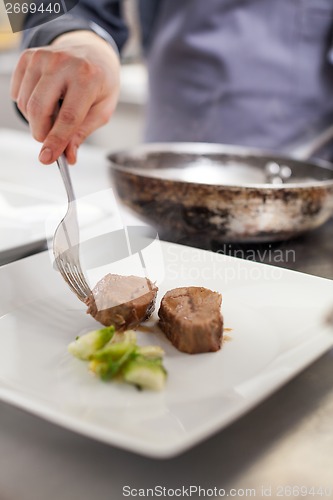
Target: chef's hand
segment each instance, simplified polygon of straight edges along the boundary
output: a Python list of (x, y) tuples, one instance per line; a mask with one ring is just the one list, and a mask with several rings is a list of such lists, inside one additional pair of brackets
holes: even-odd
[[(76, 163), (77, 147), (95, 130), (108, 122), (116, 106), (119, 89), (119, 59), (113, 48), (95, 33), (88, 31), (77, 31), (61, 35), (48, 47), (28, 49), (23, 52), (13, 74), (11, 88), (12, 98), (29, 123), (33, 137), (38, 141), (43, 143), (39, 158), (43, 164), (53, 163), (64, 151), (70, 164)], [(59, 111), (59, 100), (63, 101)]]

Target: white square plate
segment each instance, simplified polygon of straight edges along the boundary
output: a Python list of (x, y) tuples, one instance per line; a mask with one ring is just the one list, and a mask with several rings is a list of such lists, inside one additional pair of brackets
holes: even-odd
[[(142, 261), (146, 263), (148, 274), (159, 286), (157, 309), (161, 298), (166, 291), (177, 286), (204, 286), (222, 293), (225, 327), (232, 330), (226, 332), (226, 339), (219, 353), (192, 355), (180, 353), (169, 343), (156, 325), (157, 311), (145, 327), (137, 333), (140, 344), (159, 344), (166, 350), (165, 363), (168, 373), (168, 382), (162, 393), (140, 392), (130, 386), (102, 382), (90, 374), (85, 363), (72, 358), (67, 352), (67, 346), (76, 336), (97, 326), (96, 322), (85, 313), (85, 306), (73, 296), (52, 265), (48, 251), (0, 268), (0, 398), (50, 421), (82, 434), (143, 455), (159, 458), (175, 456), (226, 426), (284, 384), (333, 345), (333, 335), (323, 320), (333, 301), (333, 281), (327, 280), (266, 265), (154, 240), (138, 254), (118, 260), (110, 258), (110, 246), (96, 239), (87, 246), (84, 261), (92, 284), (107, 272), (143, 275)], [(104, 265), (96, 268), (96, 254)]]

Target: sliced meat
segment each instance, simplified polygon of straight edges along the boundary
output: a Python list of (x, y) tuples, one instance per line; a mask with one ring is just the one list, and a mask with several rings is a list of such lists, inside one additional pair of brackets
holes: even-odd
[(122, 276), (114, 274), (108, 274), (98, 282), (87, 299), (85, 304), (88, 306), (87, 313), (92, 315), (99, 322), (106, 326), (114, 325), (117, 330), (124, 330), (137, 327), (142, 322), (148, 318), (154, 310), (156, 297), (158, 289), (149, 279), (135, 276)]
[(222, 295), (218, 293), (202, 287), (184, 287), (174, 289), (167, 292), (162, 299), (158, 314), (160, 319), (159, 324), (162, 330), (175, 347), (181, 351), (191, 354), (215, 351), (219, 350), (221, 346), (223, 331), (223, 318), (221, 312)]

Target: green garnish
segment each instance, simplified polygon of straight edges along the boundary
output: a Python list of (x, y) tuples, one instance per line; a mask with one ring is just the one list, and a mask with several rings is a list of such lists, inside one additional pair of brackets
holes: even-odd
[(113, 326), (90, 332), (79, 337), (68, 346), (68, 351), (74, 356), (82, 360), (89, 361), (89, 369), (100, 378), (104, 381), (115, 379), (134, 385), (140, 389), (162, 390), (166, 381), (167, 373), (163, 365), (164, 350), (158, 346), (138, 346), (136, 342), (136, 333), (132, 330), (128, 330), (124, 332), (116, 332)]
[(89, 360), (94, 353), (105, 346), (112, 338), (115, 332), (114, 326), (110, 326), (102, 329), (92, 331), (84, 335), (76, 337), (76, 340), (68, 345), (68, 351), (74, 356), (80, 359), (85, 360)]

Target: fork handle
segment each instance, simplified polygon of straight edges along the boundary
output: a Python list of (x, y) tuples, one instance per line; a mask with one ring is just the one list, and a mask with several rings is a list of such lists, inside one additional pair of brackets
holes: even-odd
[(57, 160), (57, 164), (65, 186), (67, 192), (68, 200), (70, 203), (74, 201), (75, 200), (75, 196), (72, 184), (68, 166), (66, 158), (64, 154), (61, 154)]

